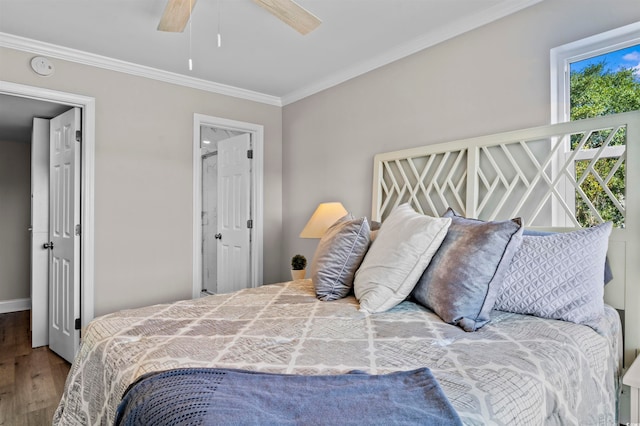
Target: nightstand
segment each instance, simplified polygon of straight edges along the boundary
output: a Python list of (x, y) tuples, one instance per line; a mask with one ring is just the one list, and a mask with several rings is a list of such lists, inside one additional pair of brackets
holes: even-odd
[(640, 386), (640, 357), (637, 357), (631, 366), (623, 376), (623, 384), (629, 386), (631, 390), (630, 395), (630, 423), (634, 424), (640, 423), (640, 392), (639, 394)]

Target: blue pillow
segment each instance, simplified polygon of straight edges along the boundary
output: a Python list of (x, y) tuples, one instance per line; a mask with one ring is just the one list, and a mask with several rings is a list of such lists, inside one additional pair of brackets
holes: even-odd
[(432, 310), (445, 322), (457, 325), (467, 331), (475, 331), (488, 322), (505, 273), (522, 240), (522, 228), (520, 219), (495, 222), (489, 222), (461, 217), (450, 208), (443, 216), (452, 218), (452, 223), (443, 242), (419, 280), (412, 294), (417, 302)]

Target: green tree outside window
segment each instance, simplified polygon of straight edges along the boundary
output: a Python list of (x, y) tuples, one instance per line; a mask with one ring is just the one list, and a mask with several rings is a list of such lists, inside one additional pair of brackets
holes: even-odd
[[(640, 109), (640, 79), (633, 68), (623, 68), (613, 71), (607, 68), (607, 62), (603, 61), (589, 65), (579, 71), (572, 71), (570, 77), (570, 120), (576, 120), (631, 111)], [(582, 190), (604, 220), (613, 222), (615, 227), (624, 227), (624, 217), (611, 199), (605, 192), (593, 174), (590, 173), (580, 186)], [(619, 203), (624, 207), (625, 189), (625, 165), (623, 162), (613, 174), (607, 186)], [(576, 218), (583, 227), (593, 226), (599, 222), (590, 210), (582, 197), (576, 194)], [(613, 158), (600, 158), (593, 167), (601, 178), (607, 177), (614, 168), (617, 160)], [(610, 134), (607, 130), (593, 134), (582, 149), (599, 148)], [(626, 145), (626, 129), (621, 129), (612, 139), (609, 146)], [(575, 175), (578, 180), (584, 173), (590, 162), (585, 160), (575, 162)], [(582, 135), (575, 135), (571, 142), (571, 149), (575, 149)]]

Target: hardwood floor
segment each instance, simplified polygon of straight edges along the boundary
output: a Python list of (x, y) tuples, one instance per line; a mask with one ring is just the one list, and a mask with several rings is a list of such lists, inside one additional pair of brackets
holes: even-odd
[(31, 349), (30, 316), (30, 310), (11, 313), (0, 314), (0, 425), (14, 426), (31, 425), (29, 426), (51, 425), (54, 412), (61, 397), (65, 381), (71, 365), (46, 347)]

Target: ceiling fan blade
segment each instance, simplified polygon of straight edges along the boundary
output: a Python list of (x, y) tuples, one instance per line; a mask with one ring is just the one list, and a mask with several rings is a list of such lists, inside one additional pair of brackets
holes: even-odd
[(253, 1), (293, 28), (300, 33), (304, 35), (314, 30), (321, 24), (321, 20), (299, 5), (292, 0), (255, 0)]
[(190, 17), (194, 6), (195, 6), (196, 0), (168, 0), (162, 17), (157, 28), (159, 31), (176, 32), (183, 32)]

